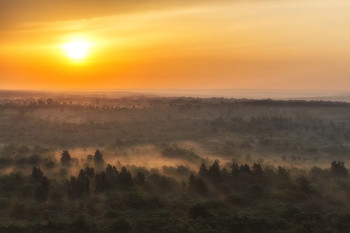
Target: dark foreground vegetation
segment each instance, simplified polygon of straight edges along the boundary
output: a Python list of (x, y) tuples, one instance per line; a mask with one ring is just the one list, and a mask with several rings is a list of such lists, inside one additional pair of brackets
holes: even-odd
[(217, 98), (166, 98), (137, 96), (127, 97), (61, 95), (7, 92), (0, 100), (0, 232), (66, 233), (93, 232), (152, 232), (195, 233), (256, 232), (297, 233), (322, 232), (350, 232), (350, 179), (346, 166), (350, 161), (350, 104), (318, 101), (309, 102), (304, 101), (241, 100)]
[(172, 167), (164, 167), (160, 170), (141, 167), (105, 164), (101, 151), (97, 150), (93, 156), (87, 156), (87, 166), (79, 171), (77, 175), (69, 175), (74, 165), (74, 160), (68, 151), (62, 151), (59, 167), (46, 170), (58, 169), (60, 174), (49, 177), (38, 167), (34, 166), (30, 174), (13, 173), (0, 175), (0, 233), (13, 232), (130, 232), (265, 232), (350, 232), (350, 182), (347, 169), (342, 161), (333, 161), (328, 169), (313, 167), (310, 171), (298, 170), (289, 170), (282, 167), (262, 166), (256, 163), (250, 165), (233, 162), (221, 167), (218, 160), (207, 166), (204, 162), (196, 172), (184, 166)]

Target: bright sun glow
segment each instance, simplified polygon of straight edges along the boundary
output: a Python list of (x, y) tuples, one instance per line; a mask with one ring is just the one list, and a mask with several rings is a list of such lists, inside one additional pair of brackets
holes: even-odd
[(63, 47), (69, 58), (70, 58), (77, 61), (77, 60), (81, 60), (85, 58), (87, 56), (89, 49), (91, 46), (91, 45), (88, 41), (82, 40), (77, 40), (70, 42), (66, 43)]

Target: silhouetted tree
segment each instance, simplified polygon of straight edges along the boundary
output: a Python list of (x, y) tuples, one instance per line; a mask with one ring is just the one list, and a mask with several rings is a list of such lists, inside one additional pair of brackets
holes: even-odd
[(263, 171), (260, 164), (257, 164), (255, 162), (252, 168), (252, 174), (257, 176), (261, 176), (263, 173)]
[(207, 177), (209, 172), (205, 164), (206, 163), (202, 163), (199, 170), (199, 175), (202, 177)]
[(100, 150), (97, 149), (95, 152), (94, 157), (94, 162), (97, 163), (101, 163), (105, 160), (103, 160), (103, 155)]
[(279, 178), (280, 178), (284, 180), (288, 180), (290, 179), (289, 172), (290, 171), (288, 171), (284, 168), (280, 166), (278, 166), (277, 174)]
[(108, 185), (105, 172), (103, 170), (102, 172), (95, 175), (95, 190), (99, 192), (100, 192), (104, 191), (107, 187)]
[(47, 200), (49, 192), (49, 187), (50, 183), (47, 177), (43, 175), (43, 173), (40, 168), (33, 167), (31, 176), (37, 183), (34, 193), (36, 200), (40, 201), (42, 202)]
[(194, 192), (204, 195), (208, 192), (208, 189), (206, 184), (203, 179), (199, 177), (197, 180), (192, 172), (189, 178), (189, 189)]
[(35, 191), (35, 198), (39, 201), (43, 202), (47, 200), (48, 199), (49, 189), (50, 182), (46, 176), (43, 176), (40, 182), (40, 183), (37, 187)]
[(250, 168), (249, 165), (245, 164), (243, 166), (243, 163), (240, 167), (240, 172), (248, 174), (251, 174), (252, 173)]
[(239, 174), (240, 170), (239, 165), (237, 163), (233, 162), (231, 166), (231, 173), (233, 177), (237, 176)]
[(105, 171), (107, 182), (108, 187), (110, 188), (117, 185), (117, 184), (119, 180), (119, 173), (115, 166), (110, 166), (112, 165), (108, 164)]
[(115, 166), (113, 166), (109, 164), (107, 164), (106, 170), (106, 174), (107, 178), (114, 178), (118, 177), (119, 172), (118, 171)]
[(78, 196), (77, 185), (77, 181), (76, 177), (72, 176), (71, 176), (69, 180), (67, 179), (65, 183), (66, 188), (68, 196), (70, 199), (74, 199), (78, 197), (79, 195)]
[(85, 170), (81, 169), (77, 178), (76, 183), (76, 188), (78, 196), (80, 197), (84, 194), (88, 194), (89, 192), (89, 184), (90, 186), (89, 178), (90, 178), (88, 174), (87, 174)]
[(71, 156), (68, 151), (69, 150), (64, 150), (61, 155), (61, 157), (60, 161), (61, 165), (65, 166), (69, 166), (72, 158), (71, 157)]
[(94, 158), (90, 153), (87, 157), (87, 161), (89, 161), (89, 162), (94, 160)]
[(43, 177), (43, 173), (40, 168), (34, 167), (33, 166), (31, 177), (38, 182), (40, 182), (44, 176)]
[(196, 180), (193, 173), (192, 172), (189, 178), (189, 184), (190, 188), (195, 186)]
[(84, 170), (87, 176), (91, 179), (94, 177), (95, 173), (94, 172), (94, 168), (92, 167), (86, 167)]
[(119, 181), (123, 184), (130, 185), (132, 182), (131, 173), (124, 167), (122, 167), (121, 172), (119, 174)]
[(96, 171), (100, 172), (104, 170), (105, 170), (105, 164), (103, 159), (103, 155), (100, 150), (96, 150), (95, 154), (94, 155), (94, 166), (96, 170)]
[(332, 173), (336, 176), (347, 176), (348, 172), (348, 170), (346, 169), (343, 161), (333, 161), (331, 164), (331, 169)]
[(209, 175), (211, 178), (216, 180), (219, 179), (220, 175), (220, 171), (219, 162), (217, 159), (213, 164), (213, 165), (209, 167)]
[(223, 180), (228, 180), (229, 179), (231, 175), (230, 174), (225, 167), (222, 169), (222, 170), (220, 175)]
[(84, 169), (86, 170), (81, 169), (77, 178), (73, 176), (70, 177), (70, 180), (66, 180), (66, 187), (69, 198), (73, 199), (82, 197), (85, 194), (89, 194), (90, 187), (91, 173), (94, 171), (89, 168), (90, 169)]
[(137, 183), (140, 184), (144, 184), (145, 182), (145, 176), (140, 172), (138, 172), (137, 175)]

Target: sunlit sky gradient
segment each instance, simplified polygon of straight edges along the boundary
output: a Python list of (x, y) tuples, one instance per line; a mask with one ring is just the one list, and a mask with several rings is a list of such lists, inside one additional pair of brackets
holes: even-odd
[[(164, 0), (103, 1), (83, 0), (0, 0), (0, 89), (4, 89), (121, 88), (239, 88), (300, 89), (350, 89), (350, 0), (249, 0), (206, 0), (180, 0), (176, 1)], [(75, 62), (68, 56), (62, 46), (75, 38), (82, 38), (90, 43), (86, 57), (79, 62)]]

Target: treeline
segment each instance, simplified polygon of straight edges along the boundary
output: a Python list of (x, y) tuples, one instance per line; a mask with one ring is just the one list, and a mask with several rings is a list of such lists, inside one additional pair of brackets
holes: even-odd
[(47, 109), (58, 109), (62, 110), (66, 109), (68, 110), (85, 111), (108, 110), (119, 110), (135, 109), (137, 105), (129, 105), (124, 103), (104, 104), (96, 104), (96, 102), (83, 101), (81, 104), (79, 101), (56, 101), (50, 98), (49, 99), (27, 100), (0, 100), (0, 109), (16, 109), (20, 110), (20, 114), (25, 114), (28, 110)]
[(159, 97), (141, 96), (135, 96), (116, 98), (103, 98), (84, 96), (59, 97), (45, 98), (30, 97), (26, 98), (0, 98), (0, 108), (26, 108), (30, 109), (43, 108), (59, 108), (64, 107), (71, 108), (96, 110), (105, 109), (118, 109), (122, 108), (126, 109), (138, 107), (158, 107), (162, 106), (175, 107), (179, 107), (183, 109), (189, 108), (198, 109), (198, 107), (212, 107), (221, 108), (242, 106), (275, 107), (348, 107), (350, 103), (337, 101), (293, 100), (253, 99), (216, 98), (205, 98), (183, 97)]
[[(106, 147), (110, 149), (116, 149), (140, 145), (171, 144), (175, 142), (184, 142), (188, 140), (205, 149), (207, 153), (233, 157), (232, 154), (249, 154), (257, 156), (276, 154), (287, 157), (295, 156), (314, 161), (333, 158), (345, 160), (344, 156), (350, 151), (348, 144), (350, 137), (350, 125), (348, 120), (349, 112), (348, 103), (296, 101), (256, 100), (240, 100), (220, 98), (162, 98), (154, 97), (102, 98), (82, 97), (70, 102), (67, 98), (59, 96), (40, 100), (32, 98), (27, 102), (16, 99), (10, 99), (4, 105), (0, 105), (0, 140), (2, 144), (12, 144), (39, 145), (56, 149), (86, 147)], [(226, 140), (234, 142), (227, 145)], [(11, 103), (14, 107), (5, 107)]]

